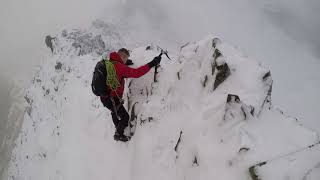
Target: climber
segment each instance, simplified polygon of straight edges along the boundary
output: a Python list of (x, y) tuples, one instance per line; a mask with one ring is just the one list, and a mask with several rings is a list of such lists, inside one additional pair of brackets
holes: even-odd
[[(113, 122), (116, 128), (114, 136), (114, 140), (127, 141), (131, 138), (124, 135), (124, 129), (128, 126), (129, 120), (129, 115), (127, 111), (124, 107), (122, 98), (124, 89), (125, 78), (138, 78), (142, 76), (148, 72), (151, 68), (157, 66), (161, 60), (161, 56), (157, 56), (150, 62), (138, 68), (131, 68), (126, 65), (128, 59), (130, 55), (129, 50), (122, 48), (117, 51), (119, 52), (114, 52), (110, 53), (109, 57), (109, 61), (106, 61), (107, 75), (107, 80), (106, 78), (107, 86), (107, 95), (99, 97), (103, 105), (108, 108), (111, 112)], [(111, 73), (114, 72), (114, 74)]]

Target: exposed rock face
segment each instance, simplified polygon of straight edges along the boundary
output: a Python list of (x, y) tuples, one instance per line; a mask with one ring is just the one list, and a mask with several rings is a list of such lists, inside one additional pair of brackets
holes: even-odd
[(80, 31), (75, 31), (68, 33), (65, 31), (63, 35), (64, 35), (66, 39), (73, 40), (72, 46), (78, 50), (78, 55), (85, 55), (91, 53), (95, 53), (99, 55), (103, 55), (102, 54), (105, 50), (105, 44), (103, 40), (101, 35), (93, 35), (92, 33), (88, 33), (82, 32), (79, 30)]

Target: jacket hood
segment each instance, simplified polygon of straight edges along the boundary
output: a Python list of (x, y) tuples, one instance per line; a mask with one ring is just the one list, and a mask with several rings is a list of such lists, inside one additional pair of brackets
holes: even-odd
[(111, 53), (110, 54), (110, 60), (112, 60), (123, 64), (123, 61), (117, 52), (113, 52)]

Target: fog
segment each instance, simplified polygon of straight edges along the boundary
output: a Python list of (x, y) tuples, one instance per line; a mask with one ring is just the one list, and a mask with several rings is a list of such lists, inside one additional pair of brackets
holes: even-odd
[(309, 0), (305, 1), (297, 0), (273, 0), (264, 4), (260, 3), (263, 7), (264, 12), (272, 21), (276, 26), (281, 28), (289, 35), (296, 40), (308, 46), (316, 56), (320, 57), (320, 38), (319, 33), (320, 25), (320, 21), (318, 20), (320, 16), (320, 1), (316, 0)]
[(320, 74), (318, 70), (320, 66), (320, 38), (318, 34), (320, 30), (320, 2), (316, 0), (272, 0), (268, 1), (244, 0), (174, 0), (80, 0), (30, 0), (26, 1), (10, 0), (0, 0), (0, 80), (1, 86), (0, 97), (1, 107), (0, 122), (1, 126), (6, 123), (8, 111), (11, 101), (9, 95), (9, 91), (14, 85), (23, 88), (27, 86), (36, 66), (45, 60), (45, 55), (51, 52), (45, 47), (44, 37), (49, 34), (54, 34), (66, 28), (88, 27), (91, 21), (97, 18), (129, 28), (128, 32), (132, 34), (134, 40), (141, 44), (152, 42), (169, 45), (180, 45), (188, 41), (197, 40), (210, 34), (214, 34), (224, 40), (238, 47), (250, 57), (255, 58), (270, 67), (275, 80), (273, 96), (274, 102), (289, 113), (303, 119), (307, 126), (312, 127), (320, 131), (320, 123), (316, 121), (320, 113), (314, 108), (318, 106), (320, 87)]
[[(0, 109), (0, 113), (1, 117), (0, 122), (0, 142), (2, 142), (4, 135), (5, 137), (4, 130), (5, 125), (4, 123), (6, 120), (8, 116), (9, 106), (10, 98), (10, 94), (8, 88), (2, 88), (0, 90), (1, 98), (2, 96), (0, 103), (1, 108)], [(8, 82), (4, 79), (0, 77), (0, 79), (1, 87), (9, 87)]]
[(8, 104), (10, 104), (7, 92), (13, 84), (24, 87), (29, 83), (35, 68), (43, 58), (43, 55), (48, 52), (44, 45), (44, 38), (46, 35), (56, 33), (63, 28), (79, 27), (88, 25), (92, 20), (100, 16), (104, 9), (103, 0), (90, 0), (84, 1), (70, 0), (64, 1), (66, 0), (30, 0), (26, 1), (10, 0), (0, 0), (0, 7), (0, 77), (1, 89), (0, 93), (1, 111), (1, 115), (0, 120), (3, 122), (7, 117)]
[[(45, 61), (44, 57), (49, 51), (45, 48), (44, 37), (49, 34), (54, 34), (65, 28), (69, 28), (87, 26), (92, 20), (97, 18), (108, 7), (103, 0), (83, 0), (79, 1), (75, 0), (30, 0), (26, 1), (18, 0), (0, 0), (0, 79), (0, 141), (0, 179), (8, 158), (8, 153), (11, 148), (12, 142), (3, 143), (4, 136), (13, 137), (17, 134), (17, 129), (21, 123), (21, 115), (24, 109), (19, 107), (23, 101), (23, 90), (29, 84), (35, 69), (41, 61)], [(10, 107), (12, 107), (12, 114), (8, 115)], [(112, 5), (112, 0), (107, 2)]]

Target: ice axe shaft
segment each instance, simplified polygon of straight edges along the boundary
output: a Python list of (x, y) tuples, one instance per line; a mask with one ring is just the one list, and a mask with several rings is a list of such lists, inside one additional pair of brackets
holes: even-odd
[[(161, 53), (157, 56), (160, 57), (164, 54), (165, 54), (168, 59), (171, 60), (173, 60), (169, 57), (168, 52), (169, 51), (164, 50), (160, 47), (158, 46), (159, 49), (161, 49)], [(160, 65), (155, 66), (154, 78), (154, 82), (157, 82), (157, 78), (156, 77), (158, 73), (158, 67)]]
[(157, 78), (156, 77), (158, 73), (158, 66), (160, 65), (156, 65), (155, 67), (154, 78), (154, 82), (157, 82)]

